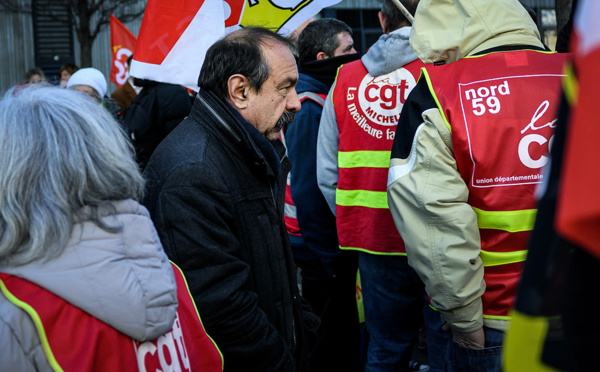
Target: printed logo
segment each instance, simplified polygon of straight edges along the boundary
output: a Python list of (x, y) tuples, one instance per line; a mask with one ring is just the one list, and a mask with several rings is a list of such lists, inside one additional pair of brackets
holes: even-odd
[[(359, 126), (368, 134), (373, 137), (379, 139), (393, 140), (395, 135), (395, 126), (397, 125), (402, 108), (410, 92), (416, 84), (414, 77), (408, 70), (402, 68), (390, 73), (382, 76), (374, 77), (369, 74), (365, 76), (358, 87), (354, 86), (348, 88), (346, 93), (347, 105), (348, 111), (355, 122)], [(373, 126), (374, 124), (386, 127), (385, 131)]]
[[(519, 143), (518, 150), (519, 159), (527, 168), (536, 169), (541, 168), (547, 164), (549, 158), (544, 154), (550, 152), (554, 136), (552, 135), (549, 139), (538, 133), (531, 133), (524, 136)], [(549, 101), (544, 100), (535, 112), (530, 122), (521, 132), (521, 134), (525, 134), (527, 132), (537, 132), (546, 127), (554, 129), (556, 126), (556, 119), (541, 125), (536, 125), (539, 120), (546, 112), (550, 105)], [(532, 147), (542, 148), (548, 141), (547, 151), (541, 152), (538, 150), (536, 155), (532, 150)]]
[[(520, 75), (479, 81), (459, 85), (463, 117), (465, 121), (470, 160), (472, 164), (472, 186), (477, 187), (515, 186), (542, 183), (544, 175), (539, 170), (549, 162), (549, 152), (552, 146), (554, 129), (556, 125), (556, 108), (550, 102), (557, 102), (561, 75)], [(537, 89), (532, 91), (531, 86)]]
[(134, 341), (134, 348), (136, 353), (138, 366), (139, 371), (149, 372), (160, 371), (175, 371), (173, 372), (191, 371), (189, 356), (185, 344), (181, 325), (177, 314), (171, 331), (155, 340), (141, 343)]
[(393, 126), (397, 125), (400, 113), (408, 95), (416, 84), (414, 77), (408, 70), (403, 68), (386, 75), (375, 77), (368, 74), (364, 77), (359, 87), (358, 96), (360, 107), (370, 121), (376, 124), (387, 126)]
[(127, 59), (132, 55), (132, 51), (124, 47), (120, 47), (117, 51), (115, 56), (114, 65), (118, 69), (115, 76), (118, 86), (123, 85), (127, 80), (129, 76), (129, 72), (126, 63)]

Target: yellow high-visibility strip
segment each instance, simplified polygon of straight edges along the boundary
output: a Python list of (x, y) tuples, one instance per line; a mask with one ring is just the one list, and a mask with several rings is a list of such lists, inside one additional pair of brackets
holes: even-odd
[(48, 361), (53, 370), (57, 372), (64, 372), (62, 368), (57, 361), (51, 349), (43, 324), (39, 315), (30, 305), (20, 300), (10, 292), (2, 280), (0, 280), (0, 289), (6, 298), (12, 303), (26, 312), (31, 318), (38, 332), (42, 346)]
[(336, 204), (342, 206), (359, 206), (371, 208), (389, 209), (387, 201), (387, 192), (385, 191), (350, 190), (346, 190), (336, 189)]
[(339, 248), (342, 250), (347, 250), (358, 251), (367, 253), (375, 255), (386, 256), (407, 256), (407, 254), (406, 253), (398, 252), (378, 252), (370, 250), (364, 248), (354, 247), (345, 247), (340, 245)]
[(505, 372), (518, 372), (522, 371), (543, 372), (558, 371), (542, 363), (541, 357), (549, 326), (549, 318), (535, 316), (531, 316), (512, 310), (511, 313), (511, 324), (505, 335), (503, 348), (504, 352), (504, 358), (503, 367)]
[(509, 321), (511, 320), (511, 316), (499, 316), (489, 315), (483, 314), (483, 318), (488, 319), (502, 320)]
[(435, 101), (441, 116), (446, 126), (451, 133), (452, 131), (451, 126), (446, 117), (444, 113), (444, 111), (435, 93), (431, 80), (425, 67), (422, 67), (421, 71), (422, 77), (425, 77), (430, 92)]
[(391, 151), (351, 151), (347, 152), (338, 152), (338, 164), (339, 168), (355, 168), (359, 167), (378, 168), (389, 168), (391, 153)]
[(579, 89), (577, 78), (575, 76), (572, 64), (567, 64), (564, 68), (565, 75), (562, 80), (563, 85), (563, 89), (565, 97), (570, 105), (573, 106), (577, 102)]
[(478, 226), (482, 229), (494, 229), (512, 232), (531, 231), (534, 225), (537, 209), (520, 210), (512, 211), (486, 211), (473, 207), (478, 219)]
[(525, 261), (527, 254), (527, 250), (507, 252), (492, 252), (481, 250), (480, 252), (480, 256), (483, 262), (484, 266), (495, 266), (504, 265), (508, 264), (521, 262)]

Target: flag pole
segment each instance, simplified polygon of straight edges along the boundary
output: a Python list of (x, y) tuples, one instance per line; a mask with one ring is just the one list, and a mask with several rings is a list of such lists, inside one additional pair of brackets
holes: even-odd
[(399, 0), (392, 0), (394, 3), (400, 10), (403, 14), (409, 21), (412, 25), (414, 19), (413, 17)]

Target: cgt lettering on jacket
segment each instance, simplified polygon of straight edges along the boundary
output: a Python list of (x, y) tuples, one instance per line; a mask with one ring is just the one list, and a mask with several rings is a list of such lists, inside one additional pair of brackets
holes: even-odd
[(360, 127), (366, 132), (370, 135), (376, 138), (381, 139), (383, 135), (383, 131), (372, 127), (368, 124), (367, 119), (357, 111), (356, 105), (353, 103), (347, 106), (353, 118)]
[(149, 341), (141, 343), (134, 342), (134, 347), (136, 354), (139, 371), (176, 371), (180, 372), (185, 371), (191, 371), (188, 353), (185, 344), (181, 324), (177, 313), (172, 330), (153, 341)]

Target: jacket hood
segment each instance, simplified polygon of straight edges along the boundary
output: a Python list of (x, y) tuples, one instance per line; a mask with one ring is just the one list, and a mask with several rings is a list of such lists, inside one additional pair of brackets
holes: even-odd
[(494, 47), (509, 45), (526, 45), (544, 48), (537, 27), (524, 7), (516, 0), (421, 0), (417, 8), (410, 36), (410, 44), (420, 59), (426, 63), (442, 62), (449, 63)]
[(311, 92), (324, 94), (326, 95), (329, 91), (330, 87), (311, 76), (303, 73), (299, 73), (299, 79), (298, 83), (296, 87), (296, 93)]
[(177, 295), (174, 275), (147, 210), (134, 200), (112, 203), (113, 208), (101, 208), (100, 215), (109, 226), (122, 226), (122, 231), (115, 233), (106, 232), (89, 220), (90, 209), (82, 209), (74, 226), (68, 245), (59, 256), (48, 261), (40, 260), (19, 267), (2, 267), (1, 271), (23, 278), (42, 287), (119, 331), (139, 341), (153, 340), (172, 329), (177, 307)]
[(378, 40), (367, 52), (361, 59), (365, 67), (371, 76), (378, 76), (390, 73), (417, 59), (416, 55), (409, 44), (409, 38), (411, 34), (411, 27), (403, 27), (386, 34), (382, 35)]
[(299, 72), (309, 75), (327, 86), (328, 90), (333, 85), (339, 67), (344, 64), (360, 59), (360, 53), (353, 53), (351, 54), (346, 54), (304, 63), (299, 66)]

